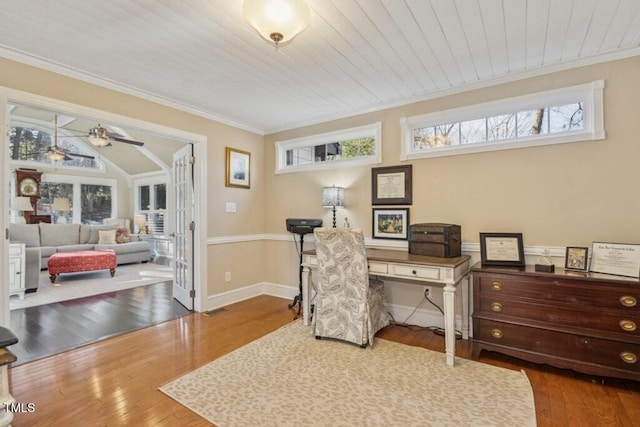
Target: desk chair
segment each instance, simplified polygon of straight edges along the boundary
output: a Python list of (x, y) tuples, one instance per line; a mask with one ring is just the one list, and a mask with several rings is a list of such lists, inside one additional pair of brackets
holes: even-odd
[(314, 234), (318, 264), (316, 281), (317, 287), (315, 310), (313, 317), (315, 338), (333, 338), (354, 343), (364, 348), (368, 344), (372, 344), (375, 333), (390, 323), (384, 307), (384, 290), (382, 281), (369, 279), (365, 245), (362, 231), (354, 229), (316, 228)]

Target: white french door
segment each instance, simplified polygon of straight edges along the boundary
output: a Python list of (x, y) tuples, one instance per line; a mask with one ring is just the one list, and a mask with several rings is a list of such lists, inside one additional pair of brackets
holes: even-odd
[(175, 221), (174, 248), (173, 297), (189, 310), (193, 310), (195, 294), (193, 276), (193, 244), (194, 226), (193, 215), (194, 209), (193, 188), (193, 144), (188, 144), (173, 155), (172, 184), (174, 191), (174, 217)]

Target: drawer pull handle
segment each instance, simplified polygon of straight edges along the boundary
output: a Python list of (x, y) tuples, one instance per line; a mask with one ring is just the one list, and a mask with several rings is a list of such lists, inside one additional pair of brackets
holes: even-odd
[(502, 285), (501, 282), (497, 281), (493, 281), (491, 284), (491, 289), (495, 291), (499, 291), (502, 289)]
[(493, 329), (491, 330), (491, 334), (494, 338), (498, 338), (498, 339), (502, 338), (503, 334), (503, 332), (499, 329)]
[(501, 312), (503, 307), (501, 303), (495, 302), (491, 304), (491, 310), (495, 312)]
[(630, 364), (635, 364), (638, 360), (636, 355), (630, 352), (621, 352), (620, 356), (623, 362)]
[(635, 307), (637, 303), (637, 301), (635, 297), (629, 296), (623, 296), (619, 298), (621, 304), (626, 307)]
[(636, 330), (636, 323), (630, 320), (620, 320), (619, 324), (622, 330), (630, 332), (632, 332)]
[(417, 271), (416, 270), (412, 270), (412, 274), (415, 275), (417, 274)]

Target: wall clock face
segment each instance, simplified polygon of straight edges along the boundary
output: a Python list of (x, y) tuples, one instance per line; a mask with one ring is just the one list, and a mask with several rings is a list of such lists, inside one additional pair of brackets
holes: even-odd
[(20, 182), (20, 186), (19, 186), (21, 194), (25, 196), (37, 195), (38, 193), (38, 184), (34, 179), (30, 178), (25, 178)]

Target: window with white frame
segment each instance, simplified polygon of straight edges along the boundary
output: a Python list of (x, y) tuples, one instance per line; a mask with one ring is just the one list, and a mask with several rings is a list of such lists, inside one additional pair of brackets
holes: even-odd
[[(102, 224), (104, 219), (114, 217), (116, 211), (116, 180), (107, 178), (95, 178), (49, 174), (44, 174), (41, 186), (40, 197), (37, 203), (37, 215), (52, 215), (52, 222), (60, 222), (60, 218), (64, 218), (62, 222), (88, 224)], [(55, 199), (64, 199), (68, 204), (69, 210), (57, 211), (55, 207)]]
[(136, 195), (135, 199), (136, 207), (135, 211), (136, 215), (143, 215), (150, 232), (156, 235), (166, 235), (167, 186), (166, 178), (161, 177), (151, 178), (136, 180)]
[(381, 163), (381, 122), (374, 124), (295, 139), (276, 142), (276, 173), (293, 172), (316, 169), (326, 169), (364, 164)]
[(402, 119), (402, 149), (401, 160), (452, 155), (589, 140), (604, 139), (605, 135), (603, 121), (603, 81), (594, 81), (592, 83), (516, 97), (434, 113)]

